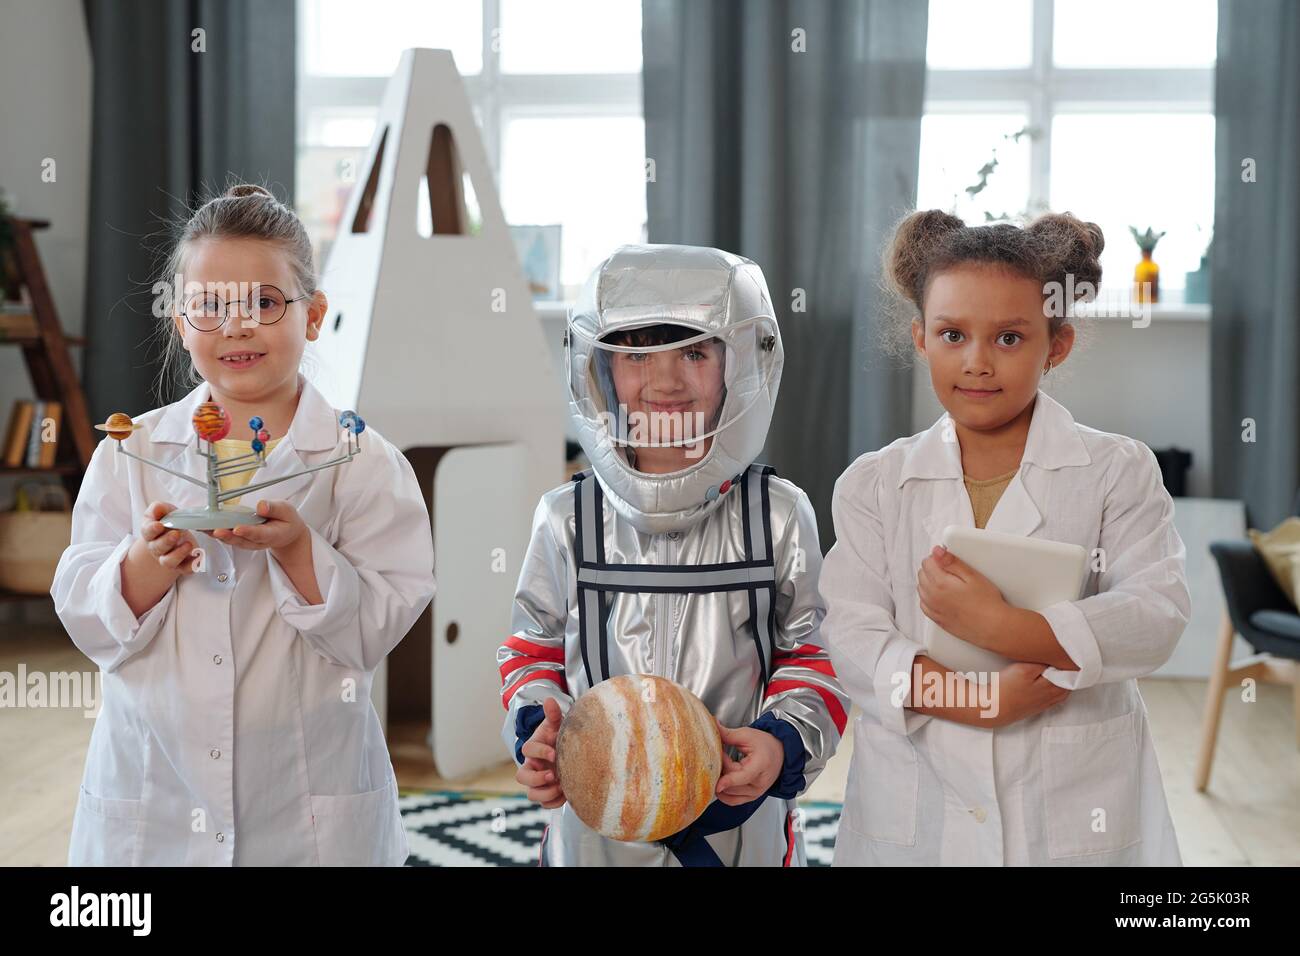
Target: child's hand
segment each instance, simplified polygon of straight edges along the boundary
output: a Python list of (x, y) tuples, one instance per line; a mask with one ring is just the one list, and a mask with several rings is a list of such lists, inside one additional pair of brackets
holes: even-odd
[(941, 546), (936, 546), (922, 563), (917, 576), (917, 590), (922, 612), (947, 632), (970, 643), (992, 650), (1006, 634), (1008, 605), (998, 590), (988, 579)]
[(139, 532), (145, 550), (161, 567), (178, 575), (193, 574), (198, 545), (193, 535), (188, 531), (166, 528), (159, 520), (177, 508), (173, 504), (155, 501), (149, 505)]
[(517, 781), (526, 786), (528, 799), (548, 809), (562, 806), (566, 801), (555, 768), (556, 752), (555, 747), (563, 714), (554, 698), (547, 698), (543, 703), (545, 717), (522, 748), (521, 752), (525, 759), (516, 774)]
[(742, 752), (742, 761), (734, 761), (723, 751), (723, 772), (716, 789), (717, 799), (729, 807), (748, 803), (763, 796), (778, 778), (784, 764), (784, 747), (774, 735), (760, 729), (749, 727), (731, 729), (724, 727), (719, 721), (718, 726), (724, 747), (734, 746)]
[(212, 536), (232, 546), (246, 550), (262, 550), (269, 549), (282, 565), (291, 563), (304, 543), (310, 544), (310, 537), (307, 526), (294, 507), (285, 500), (263, 500), (258, 503), (256, 513), (267, 519), (263, 524), (242, 525), (232, 529), (218, 529), (211, 532)]
[(1037, 714), (1065, 700), (1071, 692), (1042, 677), (1046, 664), (1016, 662), (998, 672), (997, 693), (997, 715), (988, 719), (988, 726), (1003, 727)]

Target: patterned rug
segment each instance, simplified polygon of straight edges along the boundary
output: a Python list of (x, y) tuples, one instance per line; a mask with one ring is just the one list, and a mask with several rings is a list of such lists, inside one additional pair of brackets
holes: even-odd
[[(520, 795), (477, 792), (403, 790), (398, 800), (411, 850), (406, 866), (536, 866), (538, 851), (547, 812)], [(806, 852), (810, 866), (830, 866), (841, 804), (828, 802), (800, 801), (806, 814), (804, 822)]]

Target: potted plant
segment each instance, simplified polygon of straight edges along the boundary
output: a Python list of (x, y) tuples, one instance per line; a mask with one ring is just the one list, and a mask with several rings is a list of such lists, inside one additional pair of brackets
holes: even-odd
[[(989, 160), (976, 171), (977, 180), (963, 190), (967, 200), (974, 207), (971, 212), (981, 211), (975, 204), (979, 201), (977, 197), (988, 187), (989, 180), (1000, 164), (997, 155), (998, 146), (994, 146)], [(1008, 222), (1018, 219), (1027, 220), (1031, 217), (1033, 210), (1032, 206), (1019, 214), (1005, 212), (995, 213), (985, 207), (982, 211), (983, 223)], [(1001, 135), (1001, 140), (1015, 144), (1023, 137), (1034, 140), (1040, 136), (1039, 128), (1027, 125), (1014, 132)], [(954, 195), (950, 214), (964, 218), (958, 208), (958, 197)]]
[(1149, 226), (1144, 233), (1140, 233), (1131, 225), (1130, 230), (1141, 251), (1141, 259), (1135, 268), (1134, 279), (1134, 296), (1137, 303), (1155, 303), (1159, 301), (1159, 268), (1152, 258), (1153, 251), (1159, 239), (1165, 235), (1164, 230), (1156, 235)]

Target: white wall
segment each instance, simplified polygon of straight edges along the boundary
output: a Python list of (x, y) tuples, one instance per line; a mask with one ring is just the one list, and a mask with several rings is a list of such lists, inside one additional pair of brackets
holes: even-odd
[[(91, 120), (91, 62), (81, 0), (0, 0), (0, 147), (0, 182), (19, 215), (51, 220), (51, 228), (37, 233), (37, 241), (63, 327), (74, 334), (81, 334), (85, 275)], [(5, 354), (0, 379), (8, 392), (14, 375), (24, 367), (16, 354)], [(48, 157), (55, 161), (56, 182), (42, 182), (42, 163)]]
[[(0, 183), (18, 215), (49, 220), (52, 227), (34, 234), (63, 329), (74, 335), (82, 335), (87, 232), (91, 115), (91, 60), (81, 1), (75, 0), (0, 0)], [(19, 347), (5, 346), (0, 348), (0, 429), (6, 427), (13, 401), (35, 395)], [(0, 482), (0, 508), (11, 507), (13, 480)], [(55, 182), (42, 182), (42, 162), (49, 157), (55, 161)], [(71, 350), (75, 366), (80, 369), (80, 348)], [(0, 611), (0, 620), (6, 620), (12, 607)]]

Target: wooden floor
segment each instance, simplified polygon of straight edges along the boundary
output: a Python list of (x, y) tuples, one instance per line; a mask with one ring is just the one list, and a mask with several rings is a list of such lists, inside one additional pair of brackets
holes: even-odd
[[(1227, 699), (1215, 768), (1208, 794), (1195, 794), (1191, 782), (1205, 691), (1205, 681), (1149, 680), (1141, 682), (1172, 813), (1186, 865), (1300, 865), (1300, 754), (1297, 750), (1290, 688), (1261, 684), (1257, 702), (1244, 704), (1235, 693)], [(72, 817), (93, 721), (76, 709), (0, 709), (0, 865), (61, 865), (65, 862)], [(404, 725), (390, 728), (390, 745), (400, 786), (413, 788), (518, 791), (509, 761), (472, 778), (446, 782), (437, 775), (423, 741), (428, 726)], [(57, 626), (7, 626), (0, 630), (0, 671), (16, 675), (21, 661), (28, 671), (93, 671), (92, 667)], [(851, 744), (847, 740), (808, 794), (809, 799), (842, 801)]]

